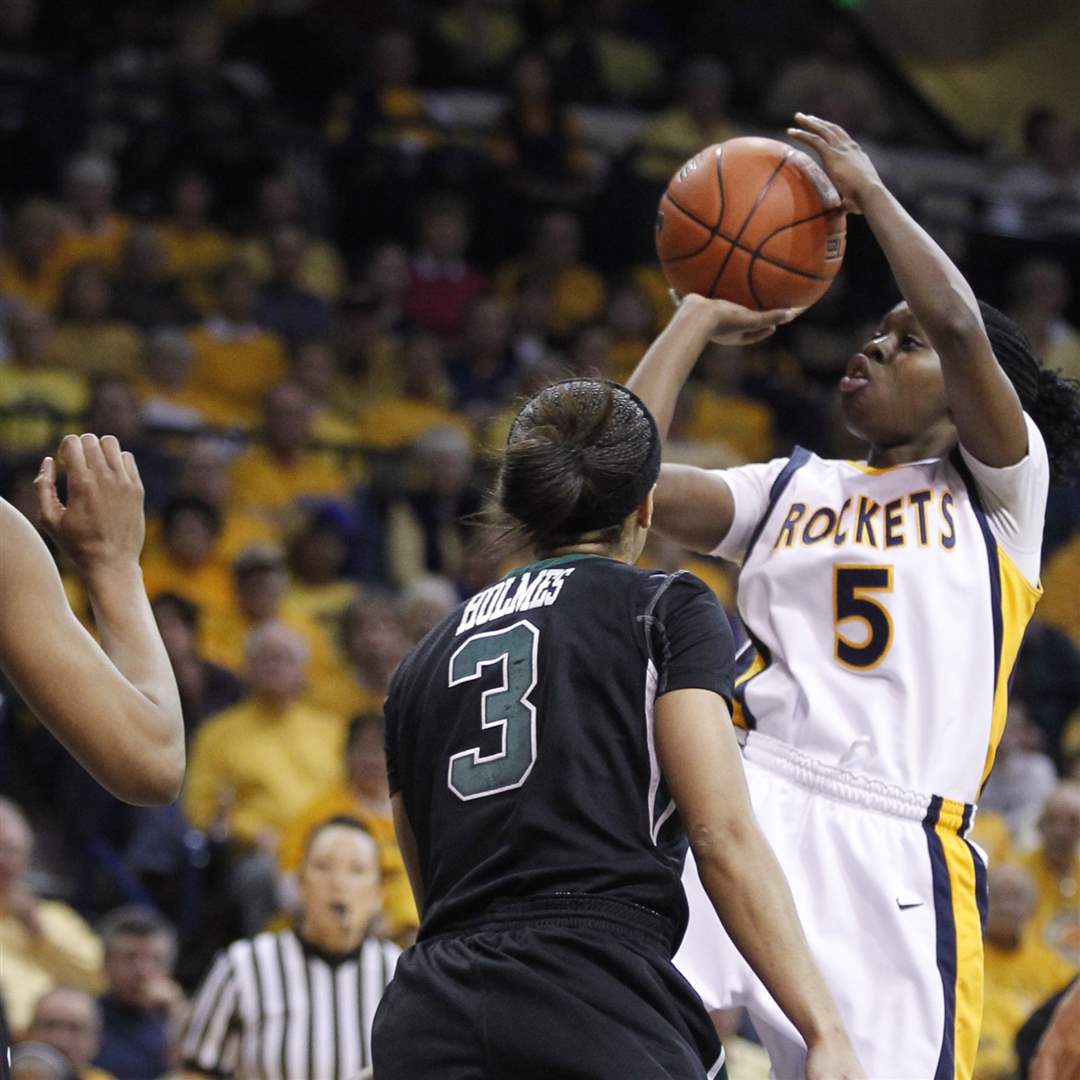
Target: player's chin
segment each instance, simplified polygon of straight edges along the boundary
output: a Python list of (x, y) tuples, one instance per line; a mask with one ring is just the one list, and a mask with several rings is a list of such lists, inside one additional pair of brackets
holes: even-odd
[(874, 393), (875, 387), (867, 386), (853, 393), (841, 393), (840, 404), (846, 427), (852, 434), (861, 439), (873, 442), (874, 436), (881, 428), (888, 415), (888, 410), (879, 399), (880, 395)]

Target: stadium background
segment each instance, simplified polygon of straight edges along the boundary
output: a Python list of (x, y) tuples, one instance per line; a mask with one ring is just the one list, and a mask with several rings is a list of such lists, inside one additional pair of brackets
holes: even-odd
[[(397, 659), (445, 609), (492, 581), (510, 557), (476, 518), (515, 397), (566, 372), (626, 377), (670, 310), (651, 250), (655, 201), (673, 170), (701, 146), (741, 133), (777, 134), (796, 107), (841, 122), (867, 144), (886, 181), (958, 260), (982, 297), (1008, 310), (1032, 336), (1047, 364), (1080, 377), (1080, 162), (1079, 13), (1069, 3), (790, 3), (675, 5), (618, 0), (469, 0), (447, 3), (222, 0), (211, 5), (0, 2), (0, 492), (33, 519), (33, 474), (64, 431), (115, 433), (141, 463), (150, 522), (144, 566), (183, 689), (192, 765), (186, 798), (169, 812), (128, 809), (100, 792), (3, 686), (0, 704), (0, 790), (29, 814), (37, 844), (25, 884), (31, 895), (70, 904), (87, 922), (86, 989), (101, 990), (90, 927), (121, 903), (153, 905), (176, 926), (182, 944), (175, 976), (190, 991), (219, 947), (272, 913), (274, 867), (296, 865), (296, 807), (357, 802), (384, 839), (384, 865), (400, 878), (380, 801), (377, 738), (360, 739), (350, 795), (340, 778), (347, 719), (376, 711)], [(856, 454), (836, 414), (835, 378), (876, 317), (896, 299), (885, 265), (861, 222), (851, 220), (844, 272), (822, 303), (761, 347), (706, 354), (679, 407), (670, 457), (716, 466), (771, 458), (798, 443), (828, 455)], [(1038, 859), (1041, 805), (1058, 777), (1080, 777), (1080, 490), (1052, 491), (1043, 553), (1045, 593), (1017, 672), (1007, 738), (980, 827), (996, 858)], [(311, 658), (308, 685), (289, 708), (328, 735), (311, 774), (294, 778), (292, 754), (252, 745), (243, 641), (252, 628), (278, 619), (301, 637)], [(733, 610), (730, 571), (654, 541), (644, 558), (697, 571)], [(229, 754), (251, 758), (271, 794), (260, 802), (221, 778)], [(1067, 962), (1080, 962), (1080, 913), (1073, 893), (1054, 944)], [(399, 896), (382, 928), (407, 941), (410, 917)], [(60, 564), (75, 610), (91, 620), (77, 580)], [(984, 1076), (1009, 1076), (1009, 1056), (983, 1060)], [(237, 885), (238, 862), (260, 871)], [(212, 718), (234, 706), (229, 727)]]

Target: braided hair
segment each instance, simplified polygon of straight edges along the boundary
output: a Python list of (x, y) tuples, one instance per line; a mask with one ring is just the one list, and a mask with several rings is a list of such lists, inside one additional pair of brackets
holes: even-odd
[(980, 301), (979, 305), (985, 328), (997, 361), (1012, 383), (1024, 410), (1031, 416), (1046, 442), (1052, 483), (1068, 483), (1080, 473), (1080, 383), (1042, 366), (1028, 337), (1014, 321), (993, 306)]

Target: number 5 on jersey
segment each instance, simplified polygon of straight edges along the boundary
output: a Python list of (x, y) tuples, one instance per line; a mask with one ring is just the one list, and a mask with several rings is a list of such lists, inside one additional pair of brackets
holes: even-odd
[(454, 651), (449, 664), (449, 686), (453, 687), (480, 678), (486, 666), (501, 664), (501, 685), (484, 691), (481, 700), (481, 725), (483, 729), (501, 728), (501, 750), (483, 757), (478, 746), (453, 754), (449, 760), (448, 783), (451, 791), (465, 802), (520, 787), (529, 775), (537, 756), (536, 709), (527, 697), (536, 685), (539, 631), (532, 623), (523, 620), (507, 628), (473, 635)]
[[(865, 671), (875, 667), (883, 660), (891, 647), (893, 635), (893, 624), (888, 611), (883, 604), (864, 594), (871, 593), (890, 593), (893, 586), (893, 567), (888, 565), (835, 565), (834, 570), (834, 657), (841, 665), (857, 671)], [(864, 624), (866, 632), (863, 642), (853, 642), (840, 628), (848, 620), (858, 620)]]

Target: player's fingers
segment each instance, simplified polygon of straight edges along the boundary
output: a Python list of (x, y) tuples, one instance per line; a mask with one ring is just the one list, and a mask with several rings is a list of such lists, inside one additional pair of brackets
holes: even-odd
[(137, 485), (141, 485), (141, 479), (134, 456), (130, 451), (123, 451), (121, 457), (123, 469), (130, 480)]
[(828, 143), (824, 138), (814, 133), (797, 128), (787, 128), (787, 135), (794, 140), (797, 141), (821, 154), (830, 147)]
[(55, 463), (52, 457), (45, 457), (34, 482), (38, 505), (43, 523), (50, 531), (58, 528), (64, 513), (64, 508), (59, 499), (56, 488), (56, 472)]
[(828, 142), (834, 134), (829, 123), (809, 114), (799, 112), (795, 113), (795, 121), (799, 128), (817, 134)]
[(70, 434), (63, 438), (59, 446), (57, 457), (67, 470), (71, 482), (78, 483), (85, 481), (88, 476), (88, 469), (82, 441), (78, 435)]
[(742, 344), (754, 344), (764, 340), (776, 333), (776, 326), (770, 326), (754, 331), (749, 331), (742, 336)]
[(100, 441), (100, 447), (104, 460), (112, 471), (121, 477), (126, 475), (119, 442), (114, 435), (104, 435)]
[(98, 436), (91, 433), (83, 433), (80, 438), (84, 456), (88, 470), (96, 474), (102, 473), (107, 467)]

